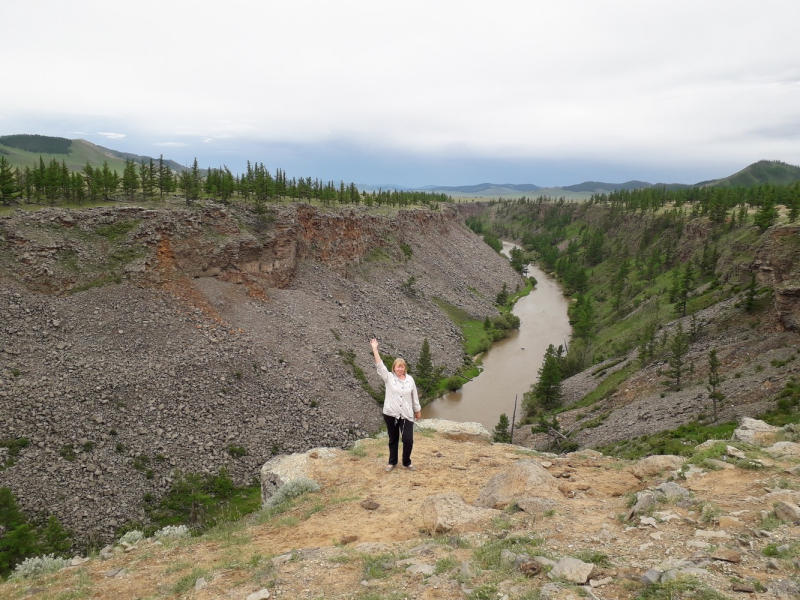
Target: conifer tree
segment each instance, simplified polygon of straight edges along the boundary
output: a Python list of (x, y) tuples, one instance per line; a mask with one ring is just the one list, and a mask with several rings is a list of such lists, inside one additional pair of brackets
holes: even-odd
[(134, 161), (129, 159), (126, 159), (122, 177), (122, 192), (132, 201), (139, 186), (139, 176), (137, 175), (136, 168)]
[(551, 343), (547, 349), (541, 366), (538, 372), (538, 381), (523, 397), (523, 406), (527, 414), (532, 416), (542, 411), (548, 411), (560, 406), (563, 394), (562, 389), (562, 380), (561, 365), (563, 350), (562, 345), (556, 349)]
[(668, 363), (669, 367), (664, 374), (670, 379), (664, 383), (671, 384), (674, 382), (674, 389), (680, 392), (682, 379), (688, 368), (686, 361), (686, 357), (689, 350), (689, 339), (679, 322), (669, 347)]
[(138, 169), (140, 182), (141, 182), (142, 194), (144, 200), (147, 200), (153, 192), (153, 183), (149, 177), (150, 173), (148, 167), (142, 158)]
[(718, 389), (723, 380), (719, 372), (719, 368), (720, 364), (717, 355), (716, 349), (712, 349), (709, 354), (709, 368), (708, 383), (709, 397), (712, 401), (713, 405), (713, 409), (714, 421), (717, 422), (717, 414), (718, 404), (724, 400), (725, 395)]
[(778, 212), (775, 206), (774, 200), (769, 197), (762, 201), (761, 207), (754, 217), (754, 223), (763, 230), (765, 230), (771, 226), (778, 218)]
[(499, 416), (499, 420), (493, 431), (493, 441), (499, 443), (511, 443), (511, 435), (509, 430), (510, 422), (508, 417), (504, 412)]
[(418, 390), (422, 396), (426, 396), (434, 381), (434, 367), (427, 336), (423, 341), (419, 357), (415, 366), (414, 373), (414, 377)]
[(99, 190), (99, 186), (97, 182), (97, 178), (95, 176), (95, 171), (87, 160), (87, 164), (84, 166), (82, 171), (84, 176), (88, 194), (91, 201), (94, 201)]
[(18, 188), (10, 164), (4, 156), (0, 155), (0, 198), (3, 204), (10, 204), (11, 200), (18, 194)]
[(496, 300), (496, 305), (503, 306), (507, 304), (509, 296), (506, 283), (503, 284), (501, 291), (497, 293)]
[(163, 154), (159, 156), (157, 171), (157, 179), (160, 198), (163, 198), (164, 193), (169, 193), (174, 191), (174, 179), (172, 171), (168, 164), (166, 164), (163, 158)]

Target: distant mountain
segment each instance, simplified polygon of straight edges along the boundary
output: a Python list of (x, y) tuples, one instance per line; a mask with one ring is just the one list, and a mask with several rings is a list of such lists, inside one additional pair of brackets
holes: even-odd
[(428, 191), (449, 192), (458, 192), (474, 194), (490, 190), (503, 189), (512, 190), (518, 192), (530, 192), (539, 190), (542, 187), (532, 184), (504, 184), (482, 183), (480, 184), (461, 186), (446, 186), (434, 185), (426, 186), (420, 189)]
[[(0, 152), (12, 166), (21, 168), (38, 164), (40, 155), (46, 164), (55, 159), (60, 163), (65, 162), (68, 168), (76, 171), (82, 169), (87, 162), (96, 167), (107, 161), (110, 169), (123, 173), (126, 158), (138, 163), (142, 160), (148, 162), (152, 158), (155, 162), (158, 158), (121, 152), (103, 147), (82, 139), (71, 140), (66, 138), (48, 136), (20, 134), (0, 136)], [(172, 160), (164, 160), (174, 171), (182, 171), (187, 168)]]
[(629, 190), (653, 187), (653, 184), (646, 182), (633, 180), (623, 183), (608, 183), (592, 181), (582, 182), (584, 183), (568, 186), (562, 186), (561, 189), (577, 192), (605, 193), (617, 190)]
[(383, 190), (387, 190), (408, 191), (418, 189), (416, 188), (411, 188), (394, 184), (387, 183), (377, 184), (369, 184), (355, 183), (356, 187), (361, 191), (365, 191), (369, 192)]
[(701, 182), (694, 184), (699, 187), (711, 186), (718, 187), (749, 187), (763, 184), (784, 185), (795, 182), (800, 180), (800, 167), (792, 165), (779, 161), (761, 160), (728, 177), (720, 179)]

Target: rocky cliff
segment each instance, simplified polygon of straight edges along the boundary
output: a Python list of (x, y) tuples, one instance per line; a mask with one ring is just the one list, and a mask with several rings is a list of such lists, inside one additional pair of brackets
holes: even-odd
[(367, 339), (376, 334), (387, 352), (415, 359), (426, 336), (436, 363), (453, 370), (463, 360), (459, 332), (433, 301), (442, 300), (480, 317), (494, 312), (491, 300), (504, 283), (512, 289), (521, 281), (507, 263), (464, 226), (456, 212), (404, 211), (384, 217), (358, 210), (327, 212), (304, 205), (274, 206), (260, 217), (245, 209), (210, 204), (191, 208), (168, 206), (155, 209), (130, 206), (77, 210), (47, 209), (34, 213), (20, 211), (0, 219), (0, 348), (4, 357), (0, 379), (0, 438), (29, 444), (0, 454), (0, 485), (9, 486), (29, 513), (55, 513), (67, 528), (104, 539), (125, 522), (145, 520), (142, 501), (147, 494), (156, 497), (168, 489), (176, 472), (215, 472), (224, 466), (239, 484), (255, 478), (261, 465), (275, 454), (300, 451), (317, 446), (344, 446), (380, 426), (380, 407), (364, 392), (339, 354), (350, 349), (376, 388)]

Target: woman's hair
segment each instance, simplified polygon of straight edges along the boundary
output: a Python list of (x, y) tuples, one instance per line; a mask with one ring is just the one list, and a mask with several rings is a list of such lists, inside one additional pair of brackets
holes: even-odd
[(408, 369), (406, 362), (403, 358), (396, 358), (393, 363), (392, 367), (392, 371), (393, 373), (395, 368), (398, 364), (402, 364), (404, 368), (405, 366), (406, 372)]

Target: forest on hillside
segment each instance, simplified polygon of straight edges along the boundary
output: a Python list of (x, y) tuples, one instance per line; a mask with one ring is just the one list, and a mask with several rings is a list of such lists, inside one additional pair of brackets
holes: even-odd
[[(543, 432), (559, 424), (554, 417), (563, 409), (561, 387), (564, 379), (598, 365), (597, 373), (623, 362), (632, 351), (638, 358), (616, 373), (600, 394), (612, 394), (631, 374), (654, 363), (664, 364), (662, 384), (666, 394), (694, 382), (695, 366), (686, 359), (690, 345), (702, 335), (703, 324), (694, 317), (698, 311), (741, 294), (741, 314), (758, 322), (757, 314), (771, 306), (774, 290), (757, 282), (754, 271), (743, 271), (739, 265), (750, 263), (770, 226), (795, 224), (800, 214), (800, 183), (781, 186), (768, 184), (744, 188), (711, 187), (676, 190), (652, 188), (593, 195), (588, 202), (549, 201), (545, 198), (496, 201), (480, 215), (468, 218), (466, 223), (492, 246), (499, 238), (517, 240), (525, 250), (512, 256), (512, 266), (520, 270), (531, 260), (556, 276), (573, 301), (568, 312), (574, 333), (569, 348), (550, 346), (539, 371), (539, 380), (525, 396), (525, 422), (540, 423)], [(717, 358), (709, 355), (702, 372), (709, 371), (709, 392), (715, 394), (721, 377)], [(789, 382), (789, 399), (782, 407), (797, 420), (796, 386)], [(666, 327), (681, 316), (688, 319), (686, 326)]]

